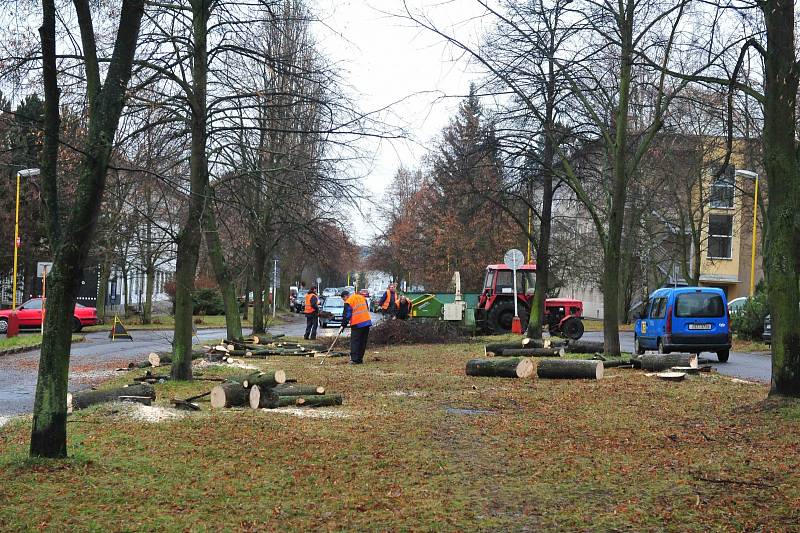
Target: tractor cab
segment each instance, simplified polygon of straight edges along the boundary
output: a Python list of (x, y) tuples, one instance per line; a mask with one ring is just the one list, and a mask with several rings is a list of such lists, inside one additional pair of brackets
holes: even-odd
[[(505, 264), (493, 264), (487, 266), (484, 286), (475, 313), (476, 325), (480, 331), (491, 333), (507, 333), (511, 331), (514, 314), (514, 287), (513, 270)], [(584, 329), (582, 321), (583, 303), (579, 300), (554, 298), (545, 300), (545, 322), (551, 335), (564, 336), (576, 340), (582, 336)], [(536, 277), (536, 264), (526, 264), (517, 269), (517, 312), (523, 324), (527, 324), (533, 299)]]

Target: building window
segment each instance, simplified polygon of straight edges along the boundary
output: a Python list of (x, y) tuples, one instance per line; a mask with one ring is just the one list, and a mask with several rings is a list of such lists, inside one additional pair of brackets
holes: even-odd
[(733, 219), (733, 215), (715, 215), (711, 214), (709, 220), (708, 257), (714, 259), (730, 259), (732, 255)]
[(734, 195), (735, 185), (733, 176), (727, 176), (723, 175), (714, 179), (711, 186), (711, 192), (710, 203), (712, 208), (734, 208)]

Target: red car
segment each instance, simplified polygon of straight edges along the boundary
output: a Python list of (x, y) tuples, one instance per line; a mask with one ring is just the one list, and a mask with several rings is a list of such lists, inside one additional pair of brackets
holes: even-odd
[[(20, 329), (31, 328), (40, 328), (42, 324), (42, 316), (43, 314), (41, 298), (33, 298), (20, 305), (17, 309), (17, 316)], [(73, 320), (73, 331), (78, 332), (85, 326), (90, 326), (98, 323), (96, 308), (92, 307), (86, 307), (80, 304), (75, 305)], [(5, 334), (8, 328), (8, 318), (11, 312), (10, 308), (5, 310), (0, 310), (0, 334)]]

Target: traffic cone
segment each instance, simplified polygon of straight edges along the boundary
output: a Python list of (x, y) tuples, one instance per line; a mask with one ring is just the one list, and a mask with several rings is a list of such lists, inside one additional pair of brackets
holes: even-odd
[(512, 333), (517, 334), (523, 334), (523, 330), (520, 318), (516, 316), (515, 316), (512, 321)]

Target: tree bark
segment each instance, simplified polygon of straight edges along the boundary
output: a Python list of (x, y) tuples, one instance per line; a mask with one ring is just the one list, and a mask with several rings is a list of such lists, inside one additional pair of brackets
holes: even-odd
[(507, 348), (502, 350), (498, 355), (510, 357), (511, 356), (538, 357), (562, 357), (565, 351), (564, 348), (531, 348), (509, 349)]
[(467, 362), (466, 367), (466, 375), (471, 376), (503, 377), (516, 378), (522, 378), (529, 377), (533, 371), (533, 364), (530, 359), (518, 357), (511, 357), (507, 358), (474, 359)]
[(98, 319), (103, 323), (105, 319), (106, 303), (108, 293), (108, 288), (111, 272), (111, 263), (107, 258), (100, 264), (100, 271), (98, 291), (96, 310)]
[(604, 374), (604, 366), (602, 361), (582, 360), (556, 359), (547, 359), (537, 362), (537, 374), (539, 378), (546, 379), (602, 379)]
[(193, 307), (192, 296), (199, 254), (203, 213), (207, 206), (208, 168), (206, 149), (207, 135), (207, 71), (208, 67), (207, 30), (210, 3), (204, 0), (191, 0), (193, 19), (193, 52), (191, 116), (190, 195), (187, 218), (177, 240), (175, 319), (173, 343), (173, 364), (171, 368), (171, 378), (178, 380), (192, 380), (191, 358)]
[(605, 342), (579, 341), (571, 341), (567, 343), (566, 350), (569, 353), (600, 353), (604, 352)]
[(770, 394), (800, 397), (800, 323), (798, 279), (800, 269), (800, 168), (796, 143), (796, 98), (798, 87), (798, 68), (796, 60), (794, 28), (794, 3), (790, 0), (769, 0), (760, 5), (765, 17), (767, 36), (767, 52), (765, 56), (765, 89), (763, 142), (764, 164), (768, 179), (768, 198), (765, 249), (765, 262), (769, 301), (772, 318), (772, 376)]
[(213, 203), (211, 201), (205, 210), (204, 225), (204, 232), (207, 248), (223, 300), (225, 310), (227, 339), (241, 340), (243, 337), (241, 320), (239, 314), (239, 305), (233, 280), (228, 269), (222, 247), (222, 243), (219, 234)]
[(154, 265), (152, 263), (147, 265), (145, 271), (146, 277), (145, 300), (142, 312), (142, 324), (152, 324), (152, 310), (154, 287), (156, 270)]
[(261, 387), (272, 387), (286, 382), (286, 373), (281, 369), (268, 371), (254, 376), (247, 377), (247, 379), (242, 381), (242, 385), (247, 388), (257, 385)]
[(647, 354), (643, 355), (639, 358), (643, 370), (652, 371), (657, 371), (666, 370), (676, 366), (686, 366), (698, 368), (698, 358), (697, 354), (692, 354), (674, 353), (672, 354)]
[(98, 60), (95, 51), (94, 31), (89, 13), (88, 0), (75, 0), (84, 51), (84, 66), (87, 76), (87, 97), (89, 104), (89, 121), (87, 138), (83, 148), (85, 155), (81, 161), (75, 198), (65, 228), (61, 228), (57, 174), (59, 133), (58, 88), (56, 57), (56, 9), (53, 0), (43, 0), (43, 22), (41, 30), (45, 109), (44, 144), (41, 157), (41, 169), (46, 217), (50, 241), (54, 252), (54, 266), (48, 281), (48, 309), (39, 365), (29, 455), (45, 457), (66, 457), (66, 405), (73, 310), (92, 238), (96, 226), (106, 181), (107, 167), (131, 72), (144, 6), (143, 0), (125, 0), (122, 4), (113, 54), (106, 75), (106, 83), (100, 88)]
[(265, 333), (263, 292), (264, 286), (264, 267), (266, 259), (266, 253), (262, 245), (258, 241), (260, 237), (255, 237), (253, 247), (253, 275), (252, 279), (253, 297), (253, 318), (252, 325), (253, 334), (260, 334)]
[(117, 388), (101, 390), (88, 390), (76, 392), (68, 395), (67, 400), (67, 412), (82, 409), (100, 403), (118, 401), (121, 396), (140, 396), (155, 399), (156, 395), (154, 387), (146, 383), (141, 383)]

